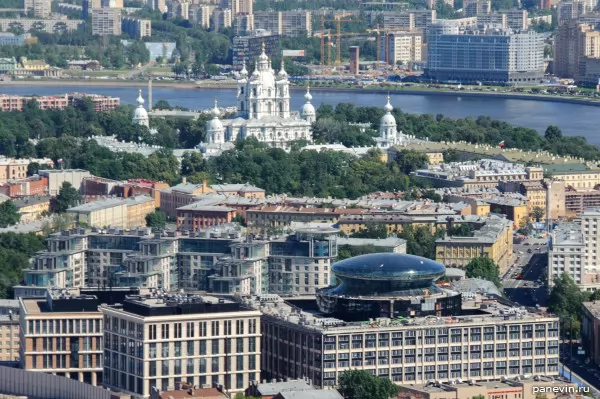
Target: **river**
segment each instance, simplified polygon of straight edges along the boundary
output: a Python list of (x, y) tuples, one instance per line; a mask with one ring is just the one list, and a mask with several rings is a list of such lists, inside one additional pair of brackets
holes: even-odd
[[(391, 93), (391, 105), (409, 113), (417, 113), (442, 114), (449, 117), (458, 118), (484, 115), (516, 125), (532, 128), (543, 134), (548, 125), (558, 125), (565, 136), (585, 136), (590, 143), (600, 145), (600, 135), (596, 129), (600, 123), (600, 110), (599, 106), (532, 100), (512, 99), (493, 97), (480, 98), (442, 95), (396, 94)], [(235, 106), (235, 89), (205, 89), (201, 90), (154, 87), (153, 92), (153, 101), (165, 100), (174, 105), (192, 109), (201, 109), (211, 107), (217, 97), (221, 106)], [(67, 84), (61, 87), (13, 85), (0, 87), (0, 93), (20, 95), (48, 95), (69, 92), (78, 92), (94, 93), (120, 97), (122, 103), (134, 104), (137, 97), (136, 88), (70, 86)], [(384, 106), (386, 94), (332, 92), (314, 91), (312, 103), (317, 106), (323, 103), (335, 105), (341, 102), (352, 102), (360, 106)], [(291, 103), (293, 109), (299, 109), (305, 101), (302, 91), (293, 90)], [(147, 91), (145, 85), (140, 85), (147, 101)]]

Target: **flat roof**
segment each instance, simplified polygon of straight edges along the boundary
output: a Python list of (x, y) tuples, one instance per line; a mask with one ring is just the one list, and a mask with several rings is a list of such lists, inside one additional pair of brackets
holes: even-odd
[(341, 245), (359, 246), (360, 245), (371, 245), (377, 247), (387, 247), (391, 248), (401, 246), (406, 244), (408, 242), (406, 240), (396, 237), (388, 237), (384, 239), (357, 238), (348, 237), (339, 237), (337, 240), (338, 246)]

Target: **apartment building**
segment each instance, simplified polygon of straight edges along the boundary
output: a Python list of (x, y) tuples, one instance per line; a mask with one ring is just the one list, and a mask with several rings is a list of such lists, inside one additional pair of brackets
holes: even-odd
[(549, 198), (548, 182), (541, 180), (527, 180), (529, 181), (513, 182), (504, 181), (499, 184), (500, 189), (505, 192), (512, 192), (522, 194), (527, 200), (527, 213), (525, 216), (531, 217), (538, 212), (536, 209), (540, 209), (542, 211), (540, 220), (545, 220), (548, 214)]
[(116, 36), (122, 35), (122, 17), (120, 8), (101, 8), (92, 10), (92, 35), (109, 36), (109, 35)]
[(582, 302), (581, 343), (588, 358), (590, 358), (595, 365), (600, 364), (600, 346), (599, 342), (600, 334), (600, 302), (596, 301)]
[(98, 298), (92, 295), (76, 296), (48, 290), (45, 299), (20, 299), (20, 358), (21, 368), (31, 371), (51, 373), (94, 385), (98, 385), (102, 383), (103, 361), (103, 320), (102, 315), (98, 310), (99, 303)]
[(491, 0), (465, 0), (463, 6), (463, 13), (465, 17), (474, 17), (483, 14), (489, 14), (491, 11)]
[(223, 224), (232, 222), (236, 215), (237, 214), (236, 209), (224, 206), (206, 206), (195, 203), (178, 208), (177, 209), (177, 230), (183, 230), (196, 231)]
[(51, 8), (51, 0), (24, 0), (24, 9), (26, 13), (31, 14), (35, 17), (40, 18), (45, 18), (49, 17), (52, 11)]
[(231, 9), (225, 8), (221, 8), (217, 7), (212, 11), (210, 26), (211, 30), (215, 31), (219, 31), (223, 29), (228, 28), (232, 26), (233, 19), (233, 15)]
[(173, 19), (180, 18), (185, 20), (189, 20), (190, 1), (186, 0), (173, 0), (168, 2), (168, 15), (167, 13), (169, 19)]
[(592, 9), (587, 6), (585, 1), (575, 0), (562, 0), (556, 4), (558, 24), (560, 26), (570, 21), (578, 19), (591, 10)]
[(66, 31), (75, 31), (79, 29), (83, 26), (84, 22), (83, 20), (75, 20), (67, 19), (66, 16), (61, 19), (46, 19), (42, 20), (38, 19), (20, 18), (0, 18), (0, 28), (4, 33), (10, 29), (18, 29), (28, 33), (33, 28), (48, 33), (52, 33)]
[(190, 11), (190, 16), (193, 21), (200, 27), (204, 29), (209, 29), (210, 25), (211, 16), (216, 6), (212, 5), (199, 5), (193, 7)]
[(265, 49), (265, 53), (270, 57), (274, 56), (279, 54), (279, 35), (271, 32), (260, 29), (256, 29), (247, 36), (242, 36), (234, 37), (232, 45), (233, 61), (234, 68), (241, 70), (244, 61), (248, 62), (259, 56), (262, 52), (262, 46), (264, 43)]
[[(221, 184), (211, 185), (209, 189), (213, 190), (216, 194), (220, 194), (230, 196), (235, 196), (245, 198), (265, 198), (265, 190), (247, 183), (243, 184)], [(204, 181), (204, 186), (206, 183)]]
[(152, 32), (151, 27), (151, 20), (147, 19), (142, 19), (130, 17), (123, 17), (122, 20), (122, 31), (128, 34), (130, 37), (135, 38), (151, 37)]
[(422, 31), (398, 31), (394, 32), (390, 32), (380, 37), (379, 45), (381, 61), (385, 61), (390, 65), (403, 65), (415, 62), (419, 62), (423, 60), (422, 51), (424, 40)]
[(311, 14), (310, 11), (300, 10), (294, 11), (262, 11), (254, 13), (254, 23), (255, 29), (262, 29), (279, 35), (291, 37), (302, 36), (310, 36), (312, 32)]
[(0, 183), (6, 182), (9, 180), (13, 181), (14, 180), (25, 179), (27, 176), (27, 170), (30, 163), (35, 163), (46, 166), (48, 165), (52, 166), (54, 164), (52, 160), (48, 158), (38, 159), (33, 158), (19, 159), (0, 157)]
[(597, 239), (598, 235), (598, 225), (600, 221), (600, 210), (596, 208), (587, 208), (580, 216), (580, 223), (560, 223), (552, 233), (548, 267), (548, 281), (549, 287), (553, 287), (553, 280), (565, 273), (569, 274), (579, 287), (583, 290), (592, 291), (600, 287), (600, 272), (597, 259), (600, 248), (600, 244)]
[(578, 79), (579, 76), (586, 76), (580, 69), (580, 64), (585, 58), (589, 58), (593, 59), (600, 58), (600, 31), (596, 30), (593, 24), (583, 24), (576, 20), (570, 20), (558, 26), (556, 33), (554, 55), (554, 72), (557, 76), (565, 78), (573, 78)]
[(20, 345), (19, 334), (19, 315), (18, 310), (12, 311), (8, 314), (0, 314), (0, 362), (15, 362), (19, 360)]
[(523, 31), (529, 29), (529, 23), (528, 14), (527, 10), (517, 9), (513, 9), (509, 10), (503, 10), (499, 12), (506, 16), (507, 23), (507, 27), (514, 30), (519, 31)]
[(508, 219), (496, 216), (490, 216), (485, 219), (485, 224), (475, 229), (474, 237), (468, 237), (446, 236), (436, 240), (436, 260), (446, 266), (451, 267), (464, 269), (469, 262), (473, 259), (482, 257), (486, 257), (492, 260), (499, 267), (501, 271), (507, 270), (512, 265), (513, 243), (513, 221)]
[(152, 10), (157, 10), (163, 13), (167, 12), (166, 0), (148, 0), (147, 3), (148, 7)]
[(175, 218), (177, 215), (177, 208), (188, 205), (197, 201), (196, 196), (203, 194), (215, 192), (204, 181), (203, 184), (193, 184), (185, 182), (160, 191), (160, 208), (167, 216)]
[(580, 189), (568, 188), (564, 194), (564, 204), (566, 211), (566, 216), (572, 218), (579, 216), (587, 208), (600, 208), (600, 190), (596, 189)]
[[(454, 80), (464, 82), (486, 82), (509, 83), (515, 85), (529, 84), (541, 81), (544, 75), (543, 50), (544, 46), (543, 36), (532, 31), (520, 33), (513, 33), (507, 30), (488, 29), (483, 31), (464, 33), (438, 34), (433, 31), (428, 31), (428, 66), (425, 72), (429, 78), (441, 81)], [(463, 54), (480, 54), (488, 52), (493, 53), (495, 57), (464, 57)]]
[(483, 159), (478, 161), (456, 162), (438, 165), (430, 165), (425, 169), (415, 171), (416, 175), (431, 182), (434, 187), (462, 187), (470, 189), (495, 188), (502, 182), (538, 181), (543, 179), (543, 168), (530, 166), (526, 168), (524, 165), (490, 159)]
[(188, 383), (194, 386), (217, 386), (230, 393), (241, 392), (253, 381), (259, 380), (261, 367), (260, 361), (261, 313), (237, 303), (213, 297), (192, 295), (170, 295), (160, 292), (144, 297), (140, 296), (127, 298), (119, 305), (102, 305), (100, 309), (104, 316), (105, 337), (104, 342), (104, 385), (114, 391), (118, 391), (149, 399), (153, 386), (163, 391), (174, 389), (177, 383)]
[(12, 198), (44, 195), (48, 189), (48, 180), (46, 177), (42, 177), (38, 175), (21, 179), (7, 181), (4, 183), (0, 183), (0, 193)]
[(225, 3), (227, 8), (231, 9), (233, 17), (239, 14), (254, 14), (253, 7), (253, 0), (227, 0)]
[(18, 211), (21, 216), (19, 222), (22, 223), (30, 223), (41, 218), (43, 215), (47, 215), (50, 211), (51, 196), (37, 196), (35, 197), (27, 197), (18, 199), (13, 201), (14, 205), (18, 208)]
[(527, 374), (559, 376), (559, 321), (557, 317), (533, 314), (509, 308), (493, 300), (488, 301), (486, 310), (480, 309), (473, 299), (463, 300), (462, 309), (480, 311), (476, 316), (457, 315), (450, 318), (439, 318), (439, 324), (428, 323), (425, 316), (412, 317), (410, 324), (396, 323), (389, 316), (351, 321), (339, 317), (322, 319), (305, 310), (314, 305), (314, 301), (291, 300), (284, 302), (279, 299), (269, 300), (262, 298), (252, 306), (261, 306), (263, 313), (262, 360), (263, 376), (267, 378), (300, 378), (305, 375), (314, 385), (321, 387), (335, 387), (341, 372), (352, 369), (362, 369), (405, 386), (441, 380), (458, 379), (480, 381), (521, 376)]

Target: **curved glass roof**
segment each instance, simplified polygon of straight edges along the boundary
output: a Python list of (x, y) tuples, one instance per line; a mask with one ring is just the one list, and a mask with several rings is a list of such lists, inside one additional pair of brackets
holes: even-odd
[(441, 264), (432, 260), (414, 255), (391, 253), (376, 253), (357, 256), (338, 262), (333, 265), (332, 270), (336, 276), (342, 279), (346, 278), (360, 280), (415, 281), (433, 281), (445, 274), (445, 267)]

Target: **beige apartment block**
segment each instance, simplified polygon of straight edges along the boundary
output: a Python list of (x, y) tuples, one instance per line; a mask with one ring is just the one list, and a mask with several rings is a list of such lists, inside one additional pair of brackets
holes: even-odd
[(94, 296), (85, 296), (73, 297), (68, 294), (48, 292), (45, 299), (20, 299), (20, 360), (21, 368), (28, 370), (55, 374), (98, 386), (101, 382), (103, 355), (102, 344), (103, 338), (103, 320), (102, 315), (98, 310), (98, 299)]
[(17, 361), (19, 360), (20, 341), (19, 338), (19, 317), (17, 313), (6, 314), (8, 315), (0, 315), (0, 362)]
[(122, 305), (102, 305), (100, 309), (104, 315), (105, 329), (105, 365), (104, 385), (110, 389), (132, 394), (140, 398), (149, 398), (153, 387), (163, 391), (174, 389), (177, 383), (188, 383), (195, 386), (221, 386), (228, 393), (242, 392), (253, 381), (260, 379), (261, 329), (261, 313), (234, 302), (211, 297), (172, 295), (157, 292), (150, 297), (132, 297), (124, 300)]

